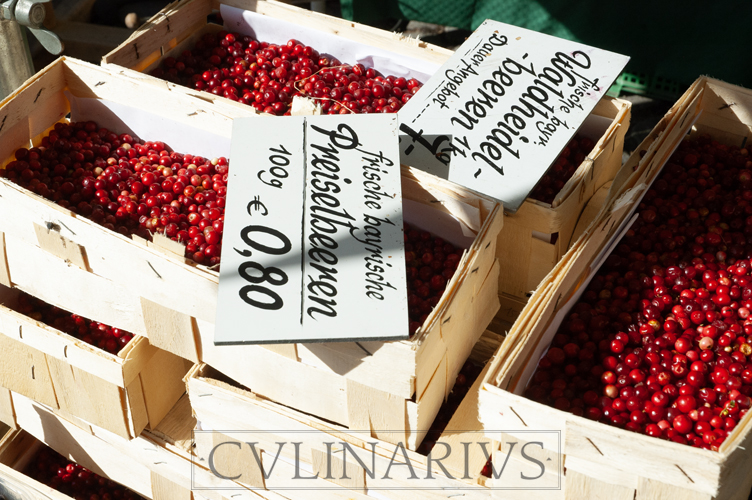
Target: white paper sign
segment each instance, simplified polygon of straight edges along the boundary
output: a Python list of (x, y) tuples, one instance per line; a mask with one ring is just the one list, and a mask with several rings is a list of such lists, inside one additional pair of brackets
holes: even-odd
[(216, 321), (215, 344), (262, 343), (408, 339), (408, 320), (397, 118), (393, 115), (337, 115), (325, 116), (236, 119), (234, 123)]
[(487, 19), (400, 111), (402, 161), (502, 201), (506, 210), (516, 211), (540, 178), (560, 153), (627, 63), (628, 57)]

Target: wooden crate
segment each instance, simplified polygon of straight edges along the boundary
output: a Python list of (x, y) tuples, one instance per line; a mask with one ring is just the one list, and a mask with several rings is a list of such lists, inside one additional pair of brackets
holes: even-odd
[[(140, 28), (125, 42), (102, 58), (102, 65), (114, 65), (146, 73), (157, 67), (164, 57), (179, 55), (182, 51), (192, 47), (196, 40), (206, 32), (219, 30), (220, 26), (207, 24), (207, 16), (222, 5), (235, 7), (253, 12), (352, 41), (368, 45), (431, 63), (437, 69), (454, 52), (409, 37), (300, 8), (273, 0), (182, 0), (169, 5)], [(192, 90), (204, 99), (228, 101), (226, 99), (207, 92)], [(290, 38), (300, 36), (291, 31)]]
[[(560, 312), (590, 269), (601, 261), (600, 253), (612, 239), (679, 143), (689, 133), (709, 133), (719, 140), (744, 145), (752, 136), (752, 91), (702, 76), (684, 95), (658, 124), (617, 175), (606, 202), (606, 207), (595, 223), (545, 279), (523, 311), (495, 358), (480, 390), (480, 413), (484, 428), (491, 429), (561, 429), (566, 468), (565, 498), (625, 498), (747, 499), (752, 482), (748, 469), (752, 464), (752, 414), (746, 415), (716, 452), (660, 440), (598, 423), (533, 402), (522, 396), (527, 379), (550, 342), (550, 337), (563, 316)], [(501, 439), (497, 433), (490, 433), (489, 437)]]
[(502, 296), (502, 319), (512, 320), (541, 281), (554, 267), (574, 241), (573, 235), (584, 208), (593, 195), (607, 182), (612, 180), (621, 166), (624, 138), (631, 120), (631, 102), (606, 96), (595, 107), (589, 118), (599, 117), (611, 121), (601, 136), (594, 139), (595, 146), (550, 205), (530, 198), (526, 199), (515, 214), (505, 213), (505, 225), (499, 235), (499, 241), (516, 249), (500, 261), (499, 291)]
[[(467, 464), (459, 455), (444, 463), (452, 477), (445, 476), (434, 466), (435, 480), (428, 489), (423, 482), (420, 487), (410, 480), (404, 466), (392, 468), (388, 478), (383, 474), (396, 447), (383, 440), (370, 437), (367, 432), (355, 432), (265, 399), (234, 384), (207, 365), (201, 364), (194, 367), (186, 378), (191, 405), (202, 430), (196, 433), (195, 450), (199, 462), (208, 463), (210, 451), (215, 447), (214, 463), (216, 470), (224, 475), (238, 476), (235, 481), (259, 491), (295, 495), (308, 488), (311, 495), (318, 489), (323, 498), (350, 494), (351, 498), (366, 499), (366, 489), (382, 498), (408, 499), (418, 497), (428, 499), (448, 498), (455, 494), (467, 499), (493, 498), (493, 491), (483, 487), (486, 479), (479, 474), (486, 461), (479, 448), (468, 456)], [(461, 442), (481, 439), (490, 444), (492, 440), (483, 438), (477, 412), (477, 392), (482, 378), (481, 374), (453, 416), (440, 440), (462, 450)], [(357, 449), (374, 449), (377, 473), (371, 479), (356, 462), (348, 460), (347, 473), (351, 480), (342, 479), (335, 470), (329, 480), (322, 458), (326, 454), (327, 442), (345, 442)], [(474, 349), (470, 359), (485, 361), (504, 338), (487, 331)], [(262, 464), (270, 477), (264, 478), (248, 447), (216, 446), (229, 441), (239, 443), (258, 442)], [(429, 466), (426, 456), (405, 449), (405, 454), (419, 477), (425, 477)], [(295, 470), (283, 464), (294, 464), (296, 459), (292, 442), (300, 442), (298, 455), (300, 476), (319, 474), (320, 478), (309, 481), (294, 480)], [(270, 465), (281, 441), (288, 444), (280, 449), (279, 458), (270, 472)], [(365, 461), (370, 464), (371, 455)]]
[(126, 438), (136, 437), (145, 427), (154, 428), (185, 391), (182, 379), (190, 367), (190, 363), (173, 354), (150, 345), (146, 338), (136, 335), (116, 354), (109, 353), (16, 311), (12, 309), (19, 292), (0, 285), (0, 350), (3, 354), (3, 361), (0, 367), (0, 386), (19, 393), (107, 429)]
[[(7, 433), (0, 441), (0, 491), (6, 487), (9, 493), (20, 496), (8, 496), (7, 498), (29, 499), (40, 498), (55, 500), (72, 500), (72, 497), (58, 491), (26, 475), (23, 471), (28, 465), (30, 461), (44, 446), (42, 442), (32, 435), (22, 430), (14, 430)], [(96, 466), (90, 467), (82, 464), (87, 468), (98, 474), (102, 475)], [(128, 464), (122, 464), (124, 469), (129, 469)], [(144, 496), (144, 492), (133, 490), (140, 494)], [(149, 494), (145, 496), (152, 498)]]

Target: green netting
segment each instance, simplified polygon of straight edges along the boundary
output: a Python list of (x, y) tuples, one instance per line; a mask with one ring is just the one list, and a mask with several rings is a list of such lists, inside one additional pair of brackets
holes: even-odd
[[(423, 22), (447, 25), (462, 28), (468, 27), (472, 24), (473, 16), (476, 11), (476, 2), (471, 0), (463, 1), (410, 0), (396, 0), (402, 16), (406, 19), (419, 20)], [(445, 21), (451, 21), (455, 24), (449, 24)]]
[(686, 89), (686, 87), (676, 82), (660, 77), (652, 77), (648, 75), (640, 74), (633, 74), (624, 72), (620, 75), (608, 91), (609, 95), (616, 97), (625, 93), (641, 95), (670, 101), (674, 101), (680, 97)]

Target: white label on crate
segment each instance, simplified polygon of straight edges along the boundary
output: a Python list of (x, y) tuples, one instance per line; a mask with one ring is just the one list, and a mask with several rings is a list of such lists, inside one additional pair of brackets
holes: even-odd
[(397, 118), (393, 115), (322, 116), (236, 119), (234, 123), (216, 321), (215, 344), (300, 342), (408, 339), (408, 324)]
[(427, 171), (502, 201), (506, 211), (515, 212), (628, 62), (628, 57), (487, 19), (399, 112), (400, 120), (402, 162)]

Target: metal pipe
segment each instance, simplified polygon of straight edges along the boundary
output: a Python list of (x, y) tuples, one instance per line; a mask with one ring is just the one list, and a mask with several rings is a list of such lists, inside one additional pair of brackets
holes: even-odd
[(0, 20), (0, 100), (2, 100), (13, 92), (34, 74), (33, 64), (29, 50), (25, 31), (15, 20)]

